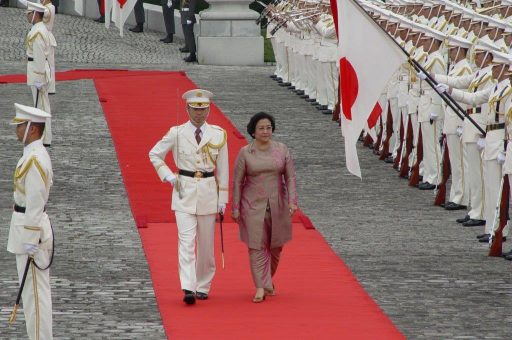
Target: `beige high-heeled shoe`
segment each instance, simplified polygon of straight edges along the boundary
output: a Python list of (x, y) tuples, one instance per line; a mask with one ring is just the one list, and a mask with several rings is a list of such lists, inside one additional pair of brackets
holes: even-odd
[(273, 284), (272, 288), (264, 288), (265, 295), (270, 296), (275, 296), (276, 294), (275, 287)]

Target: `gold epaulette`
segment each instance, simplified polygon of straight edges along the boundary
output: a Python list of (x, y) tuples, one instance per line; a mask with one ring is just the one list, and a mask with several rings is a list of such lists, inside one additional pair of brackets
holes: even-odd
[(444, 69), (446, 65), (445, 65), (443, 60), (441, 58), (437, 57), (430, 62), (426, 65), (423, 67), (428, 71), (437, 63), (439, 63), (443, 69)]
[(500, 94), (497, 90), (497, 95), (496, 95), (491, 98), (490, 98), (488, 102), (489, 106), (494, 107), (495, 103), (502, 100), (504, 98), (508, 96), (512, 93), (512, 88), (509, 84), (506, 89), (500, 97)]
[(25, 46), (30, 46), (32, 45), (34, 40), (35, 40), (39, 35), (48, 46), (49, 42), (50, 41), (47, 41), (41, 32), (37, 31), (34, 35), (30, 37), (28, 35), (25, 42)]
[(488, 81), (492, 76), (491, 74), (487, 73), (479, 80), (480, 79), (477, 79), (471, 82), (470, 86), (468, 88), (469, 91), (474, 91), (474, 89)]

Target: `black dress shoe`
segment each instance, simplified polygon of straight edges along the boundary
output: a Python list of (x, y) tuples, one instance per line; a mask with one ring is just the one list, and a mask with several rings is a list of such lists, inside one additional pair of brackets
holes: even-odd
[(307, 102), (311, 103), (316, 102), (316, 99), (314, 98), (310, 98), (306, 99), (306, 101)]
[(485, 225), (486, 221), (484, 220), (474, 219), (470, 219), (467, 221), (462, 223), (463, 226), (466, 227), (470, 227), (481, 226)]
[(392, 155), (388, 156), (385, 160), (384, 159), (385, 163), (394, 163), (394, 160)]
[(490, 234), (485, 234), (485, 236), (481, 238), (478, 239), (478, 242), (484, 243), (488, 243), (490, 238)]
[(299, 98), (304, 99), (309, 99), (309, 96), (305, 94), (299, 96), (301, 97)]
[(505, 257), (510, 256), (512, 257), (512, 250), (509, 251), (504, 253), (502, 253), (502, 257), (503, 257), (507, 258)]
[(294, 91), (297, 95), (301, 96), (306, 94), (305, 93), (304, 90), (296, 90)]
[(508, 255), (504, 257), (506, 258), (504, 259), (511, 261), (512, 261), (512, 255)]
[(188, 290), (183, 290), (184, 294), (184, 296), (183, 300), (187, 305), (191, 305), (195, 304), (195, 296), (193, 292)]
[(277, 78), (275, 79), (279, 84), (283, 82), (283, 79), (281, 78)]
[(183, 53), (188, 53), (190, 52), (188, 48), (186, 47), (181, 47), (183, 48), (179, 48), (179, 51)]
[(160, 39), (161, 42), (166, 43), (172, 43), (173, 41), (173, 37), (172, 35), (168, 36), (170, 35), (166, 36), (165, 38)]
[(274, 74), (269, 76), (271, 79), (276, 79), (277, 77), (278, 76)]
[(43, 144), (43, 146), (47, 148), (51, 148), (51, 144)]
[(186, 62), (197, 62), (197, 58), (195, 54), (190, 54), (189, 56), (183, 59)]
[(470, 216), (468, 215), (467, 215), (463, 218), (456, 219), (457, 224), (458, 223), (462, 223), (466, 222), (470, 220)]
[(449, 202), (445, 205), (445, 209), (450, 211), (459, 210), (463, 210), (467, 209), (467, 206), (454, 203), (455, 202)]
[(287, 87), (289, 88), (287, 89), (294, 90), (297, 88), (295, 86), (291, 85)]
[(436, 185), (428, 183), (429, 182), (425, 182), (423, 183), (422, 183), (417, 187), (421, 190), (432, 190), (436, 188)]
[(332, 110), (328, 109), (326, 110), (321, 110), (322, 113), (328, 115), (332, 115)]
[(283, 82), (279, 83), (279, 87), (280, 86), (286, 87), (291, 86), (291, 83), (289, 82)]
[(103, 16), (101, 16), (93, 21), (100, 23), (105, 23), (105, 17)]
[(196, 298), (199, 300), (207, 300), (208, 298), (208, 294), (200, 292), (196, 292)]
[(484, 237), (489, 234), (479, 234), (481, 235), (477, 235), (476, 238), (479, 239)]
[(138, 24), (132, 28), (129, 28), (129, 31), (136, 33), (142, 33), (143, 31), (143, 26), (142, 24)]

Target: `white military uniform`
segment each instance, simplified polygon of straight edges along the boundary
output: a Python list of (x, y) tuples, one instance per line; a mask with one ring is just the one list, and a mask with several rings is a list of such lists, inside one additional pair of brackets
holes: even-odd
[[(16, 255), (16, 261), (19, 280), (21, 282), (29, 254), (25, 249), (26, 244), (36, 245), (38, 249), (33, 256), (35, 261), (39, 267), (44, 268), (49, 264), (53, 240), (50, 221), (45, 209), (52, 183), (53, 175), (51, 160), (40, 138), (24, 147), (23, 154), (17, 164), (14, 176), (14, 202), (16, 206), (11, 219), (7, 250)], [(41, 270), (30, 264), (22, 294), (23, 307), (28, 335), (31, 340), (42, 339), (47, 340), (52, 338), (52, 306), (49, 273), (49, 269)], [(28, 121), (43, 122), (50, 115), (40, 110), (30, 107), (16, 104), (16, 117), (13, 123), (18, 124)]]
[[(178, 178), (172, 192), (172, 209), (175, 213), (179, 236), (179, 272), (182, 289), (194, 292), (209, 293), (215, 270), (214, 245), (214, 233), (215, 217), (218, 210), (218, 204), (226, 204), (228, 200), (228, 188), (229, 172), (227, 139), (225, 130), (217, 126), (204, 123), (201, 127), (201, 140), (198, 145), (195, 136), (196, 127), (189, 121), (183, 125), (172, 127), (169, 131), (153, 148), (149, 153), (149, 157), (161, 180)], [(181, 174), (176, 177), (165, 163), (165, 157), (171, 150), (174, 161), (178, 169), (196, 173), (196, 177), (189, 177)], [(199, 173), (210, 173), (215, 171), (215, 176), (204, 178), (200, 177)]]
[[(469, 186), (471, 210), (467, 213), (471, 219), (480, 220), (484, 220), (484, 203), (485, 199), (484, 192), (484, 181), (482, 173), (482, 162), (481, 153), (478, 149), (476, 144), (480, 135), (479, 130), (467, 119), (465, 118), (462, 133), (463, 151), (466, 162), (467, 168), (464, 169), (464, 173), (467, 174), (467, 182)], [(470, 75), (455, 77), (449, 77), (442, 75), (435, 75), (435, 80), (457, 89), (468, 89), (468, 91), (476, 92), (494, 86), (495, 82), (492, 77), (492, 66), (488, 66)], [(486, 102), (479, 107), (474, 107), (471, 117), (475, 122), (485, 129), (483, 122), (483, 116), (487, 115), (489, 111), (489, 107)]]
[(504, 79), (494, 87), (490, 87), (482, 91), (472, 93), (468, 93), (460, 90), (452, 90), (452, 97), (456, 100), (475, 106), (484, 103), (488, 103), (490, 111), (488, 115), (484, 116), (484, 121), (486, 125), (486, 131), (485, 144), (483, 152), (484, 175), (485, 191), (484, 216), (486, 221), (485, 234), (491, 234), (495, 209), (497, 202), (502, 167), (498, 164), (497, 159), (498, 153), (504, 149), (503, 144), (505, 135), (504, 122), (504, 115), (507, 99), (512, 93), (512, 88), (509, 79)]
[[(446, 142), (449, 154), (452, 182), (449, 197), (449, 201), (460, 205), (469, 206), (469, 187), (465, 184), (464, 172), (466, 159), (463, 155), (462, 139), (457, 134), (458, 129), (462, 129), (463, 121), (451, 108), (447, 108), (443, 127), (443, 131), (446, 136)], [(471, 74), (472, 70), (468, 60), (465, 58), (455, 64), (448, 74), (448, 75), (453, 77), (464, 76)]]
[(43, 21), (46, 26), (48, 30), (48, 34), (50, 46), (50, 51), (48, 55), (48, 61), (50, 66), (51, 78), (49, 82), (48, 89), (48, 94), (54, 94), (56, 91), (55, 83), (56, 85), (55, 68), (55, 50), (57, 43), (53, 34), (53, 29), (55, 22), (55, 6), (50, 2), (45, 5), (45, 10), (43, 18)]
[[(423, 150), (423, 182), (427, 182), (436, 185), (440, 183), (441, 179), (440, 172), (441, 152), (438, 140), (441, 135), (442, 123), (444, 119), (444, 104), (440, 96), (425, 82), (421, 81), (421, 95), (418, 106), (418, 121), (421, 127)], [(423, 66), (429, 73), (446, 73), (446, 66), (443, 56), (439, 51), (435, 51), (428, 56)], [(433, 113), (437, 114), (437, 120), (430, 121), (430, 115)]]
[[(51, 77), (51, 69), (48, 60), (50, 52), (50, 43), (49, 32), (46, 26), (43, 22), (39, 22), (33, 25), (26, 39), (27, 56), (28, 60), (27, 65), (27, 83), (30, 87), (33, 95), (34, 105), (46, 112), (51, 114), (50, 104), (48, 94), (48, 88)], [(51, 118), (47, 118), (45, 132), (43, 138), (43, 144), (51, 144), (52, 140), (51, 123)], [(28, 2), (28, 10), (35, 10), (44, 13), (45, 7), (39, 4)], [(37, 84), (43, 87), (38, 91), (36, 87)]]
[(319, 21), (315, 26), (321, 37), (320, 45), (316, 47), (319, 64), (318, 72), (316, 76), (317, 80), (317, 94), (316, 98), (319, 103), (326, 106), (330, 110), (334, 110), (336, 104), (338, 100), (338, 80), (339, 76), (337, 62), (337, 47), (338, 43), (336, 33), (333, 16), (329, 14), (322, 14)]

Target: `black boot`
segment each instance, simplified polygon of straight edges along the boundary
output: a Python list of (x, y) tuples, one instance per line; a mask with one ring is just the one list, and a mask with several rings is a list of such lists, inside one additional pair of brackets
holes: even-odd
[(169, 35), (168, 35), (164, 38), (160, 39), (161, 42), (166, 43), (172, 43), (173, 41), (173, 35), (171, 34)]
[(183, 59), (186, 62), (197, 62), (196, 54), (195, 53), (191, 53), (189, 56)]
[(93, 21), (100, 23), (105, 23), (105, 17), (103, 16), (101, 16)]
[(139, 33), (143, 32), (143, 26), (142, 24), (138, 24), (132, 28), (131, 28), (128, 30), (135, 33)]

